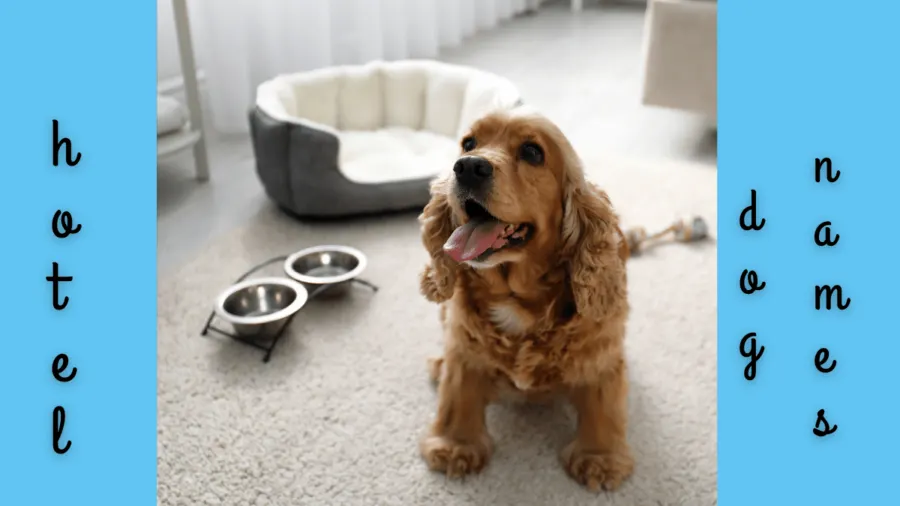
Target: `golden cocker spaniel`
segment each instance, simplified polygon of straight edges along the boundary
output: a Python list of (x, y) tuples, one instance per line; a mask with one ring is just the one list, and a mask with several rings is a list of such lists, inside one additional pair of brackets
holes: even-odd
[(630, 253), (607, 194), (585, 180), (578, 156), (559, 128), (543, 116), (521, 108), (491, 114), (477, 121), (461, 142), (462, 153), (449, 175), (432, 183), (431, 198), (420, 217), (423, 242), (431, 257), (421, 277), (421, 291), (427, 299), (440, 304), (445, 338), (444, 357), (432, 361), (431, 374), (438, 383), (439, 403), (435, 422), (419, 447), (429, 467), (455, 477), (480, 471), (491, 456), (492, 442), (485, 425), (485, 407), (509, 394), (534, 400), (565, 396), (578, 412), (576, 436), (561, 452), (562, 465), (574, 479), (592, 489), (614, 489), (633, 472), (633, 459), (627, 441), (627, 381), (623, 339), (628, 311), (625, 262)]

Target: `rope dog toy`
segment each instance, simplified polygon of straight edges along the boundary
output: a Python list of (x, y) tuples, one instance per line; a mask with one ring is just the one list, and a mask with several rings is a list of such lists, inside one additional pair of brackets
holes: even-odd
[[(668, 227), (649, 236), (644, 227), (633, 227), (625, 232), (625, 236), (632, 255), (636, 256), (650, 247), (666, 242), (679, 242), (686, 243), (699, 241), (708, 237), (708, 227), (702, 217), (696, 216), (691, 218), (683, 219), (674, 222)], [(664, 240), (667, 235), (671, 236), (668, 240)]]

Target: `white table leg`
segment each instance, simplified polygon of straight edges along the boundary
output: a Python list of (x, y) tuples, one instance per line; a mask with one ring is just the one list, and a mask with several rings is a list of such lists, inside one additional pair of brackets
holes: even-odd
[(191, 129), (201, 134), (193, 149), (197, 180), (206, 182), (209, 178), (209, 168), (206, 144), (198, 82), (196, 76), (196, 68), (190, 30), (186, 0), (174, 0), (173, 5), (184, 86), (190, 117)]
[(196, 179), (201, 182), (209, 181), (209, 167), (207, 150), (204, 136), (201, 135), (200, 139), (195, 144), (193, 149), (196, 172)]
[(572, 0), (571, 3), (571, 10), (574, 12), (579, 12), (583, 10), (583, 0)]

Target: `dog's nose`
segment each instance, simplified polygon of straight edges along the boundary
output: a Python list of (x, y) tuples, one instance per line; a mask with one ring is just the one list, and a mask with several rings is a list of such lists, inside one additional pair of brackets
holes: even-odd
[(489, 161), (483, 158), (474, 156), (466, 156), (458, 159), (453, 168), (457, 180), (461, 185), (474, 188), (480, 186), (486, 181), (490, 179), (493, 173), (493, 168)]

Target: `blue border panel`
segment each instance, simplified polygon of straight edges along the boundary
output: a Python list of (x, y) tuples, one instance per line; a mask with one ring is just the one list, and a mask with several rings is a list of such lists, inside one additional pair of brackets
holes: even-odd
[[(801, 1), (759, 0), (750, 2), (719, 1), (719, 110), (718, 413), (719, 505), (781, 505), (896, 504), (896, 457), (900, 452), (897, 361), (900, 344), (897, 333), (897, 238), (893, 226), (900, 179), (896, 153), (900, 138), (900, 29), (900, 2)], [(764, 346), (753, 382), (743, 377), (749, 358), (741, 355), (740, 341), (747, 333), (756, 332), (757, 348)], [(841, 285), (845, 309), (816, 307), (815, 286)], [(762, 230), (744, 231), (739, 225), (740, 214), (751, 203), (751, 189), (756, 190), (757, 220), (766, 219)], [(745, 269), (755, 271), (766, 288), (749, 295), (740, 290), (739, 279)], [(815, 182), (816, 160), (828, 157), (838, 180)], [(831, 222), (831, 240), (840, 235), (834, 247), (816, 245), (815, 230), (824, 221)], [(820, 409), (834, 432), (821, 438), (813, 433)], [(814, 361), (819, 349), (828, 348), (829, 358), (820, 368), (827, 369), (837, 360), (832, 372), (820, 372)]]
[[(156, 3), (144, 0), (72, 1), (0, 1), (0, 151), (0, 213), (2, 217), (0, 313), (0, 505), (56, 505), (156, 505)], [(53, 166), (53, 120), (58, 121), (58, 142), (71, 141), (73, 166), (68, 165), (64, 146), (60, 151), (59, 166)], [(65, 420), (58, 443), (60, 449), (71, 443), (64, 455), (54, 452), (54, 407), (64, 408)], [(51, 224), (58, 210), (61, 217), (57, 228), (62, 231), (67, 211), (71, 216), (71, 228), (81, 227), (78, 233), (58, 239)], [(52, 277), (54, 261), (60, 277), (71, 276), (73, 280), (58, 282), (58, 303), (69, 300), (63, 310), (55, 310)], [(59, 376), (76, 375), (67, 383), (54, 378), (53, 364), (66, 366)], [(67, 363), (55, 358), (66, 353)]]

